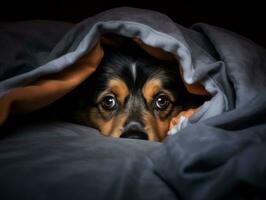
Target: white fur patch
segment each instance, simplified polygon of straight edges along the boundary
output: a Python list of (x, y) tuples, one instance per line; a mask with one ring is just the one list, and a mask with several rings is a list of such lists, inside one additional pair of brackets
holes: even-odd
[(176, 125), (168, 131), (167, 135), (173, 135), (177, 133), (182, 129), (186, 127), (188, 123), (188, 118), (184, 117), (186, 116), (181, 116), (179, 119), (179, 121), (177, 125)]
[(136, 80), (137, 73), (136, 70), (136, 63), (133, 63), (131, 66), (131, 70), (133, 77), (134, 83)]

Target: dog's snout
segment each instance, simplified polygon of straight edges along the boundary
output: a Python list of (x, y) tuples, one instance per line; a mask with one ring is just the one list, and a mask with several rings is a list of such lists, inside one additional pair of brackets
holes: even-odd
[(144, 131), (143, 125), (139, 122), (135, 121), (131, 121), (127, 123), (126, 124), (124, 128), (124, 132), (131, 131)]
[(127, 123), (123, 130), (123, 132), (121, 136), (119, 137), (124, 138), (137, 139), (148, 140), (148, 136), (145, 131), (141, 123), (134, 121)]

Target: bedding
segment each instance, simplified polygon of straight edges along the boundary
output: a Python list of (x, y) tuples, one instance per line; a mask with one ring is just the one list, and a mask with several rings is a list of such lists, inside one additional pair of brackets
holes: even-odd
[[(76, 24), (48, 21), (32, 21), (0, 24), (0, 125), (1, 136), (0, 143), (0, 178), (1, 198), (8, 199), (153, 199), (266, 199), (266, 161), (265, 157), (266, 145), (266, 53), (264, 48), (237, 34), (202, 22), (186, 28), (174, 22), (165, 15), (154, 11), (134, 8), (122, 7), (105, 11)], [(88, 77), (97, 67), (104, 53), (101, 48), (101, 42), (110, 42), (105, 36), (110, 33), (130, 38), (154, 56), (163, 59), (175, 59), (179, 64), (184, 83), (190, 92), (196, 94), (210, 94), (211, 96), (183, 126), (174, 126), (170, 135), (161, 143), (102, 137), (95, 129), (66, 122), (31, 118), (26, 119), (28, 115), (52, 104), (73, 90)], [(12, 121), (14, 115), (18, 120)]]

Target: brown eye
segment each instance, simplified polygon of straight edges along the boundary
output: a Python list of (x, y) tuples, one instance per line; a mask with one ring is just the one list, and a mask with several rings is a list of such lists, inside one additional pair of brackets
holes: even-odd
[(155, 109), (162, 110), (164, 110), (169, 106), (170, 102), (169, 98), (165, 95), (161, 94), (162, 95), (157, 96), (154, 101), (154, 103)]
[(101, 102), (101, 106), (106, 110), (112, 110), (116, 108), (117, 102), (116, 98), (113, 96), (106, 96), (106, 98), (105, 96)]

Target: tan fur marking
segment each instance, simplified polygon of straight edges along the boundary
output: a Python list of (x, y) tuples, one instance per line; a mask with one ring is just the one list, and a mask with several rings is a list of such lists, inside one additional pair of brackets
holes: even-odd
[(147, 132), (148, 136), (148, 140), (155, 141), (159, 141), (158, 132), (158, 127), (155, 119), (150, 112), (146, 111), (145, 113), (144, 111), (144, 116), (143, 116), (145, 127), (145, 131)]
[(125, 82), (119, 79), (113, 79), (108, 82), (107, 90), (103, 91), (99, 96), (97, 99), (98, 102), (103, 97), (108, 94), (110, 93), (114, 93), (116, 96), (119, 102), (123, 104), (126, 97), (128, 96), (129, 92), (128, 88), (125, 83)]
[[(122, 133), (124, 123), (126, 119), (126, 115), (122, 113), (108, 121), (104, 121), (103, 119), (99, 118), (94, 118), (94, 123), (97, 124), (98, 128), (101, 132), (102, 134), (106, 136), (119, 137)], [(91, 116), (91, 120), (93, 120), (93, 116)]]
[(124, 113), (119, 114), (117, 117), (114, 118), (112, 125), (110, 136), (115, 137), (120, 137), (122, 133), (123, 127), (124, 124), (127, 118), (127, 115)]
[(144, 97), (149, 104), (153, 99), (154, 95), (156, 95), (162, 88), (162, 84), (160, 80), (156, 79), (152, 79), (148, 81), (147, 81), (143, 87), (143, 88), (142, 92)]
[[(109, 120), (104, 120), (99, 111), (99, 108), (90, 108), (87, 113), (89, 114), (85, 116), (81, 116), (86, 124), (98, 129), (99, 129), (102, 134), (106, 136), (119, 137), (121, 135), (124, 123), (126, 119), (126, 115), (125, 113), (121, 113), (118, 115), (114, 117)], [(126, 85), (122, 80), (118, 79), (113, 79), (108, 82), (108, 84), (107, 89), (101, 93), (97, 99), (98, 102), (105, 96), (109, 94), (115, 94), (117, 99), (121, 105), (123, 105), (126, 97), (128, 96), (129, 92), (129, 91)], [(107, 115), (109, 114), (108, 111), (102, 111)]]

